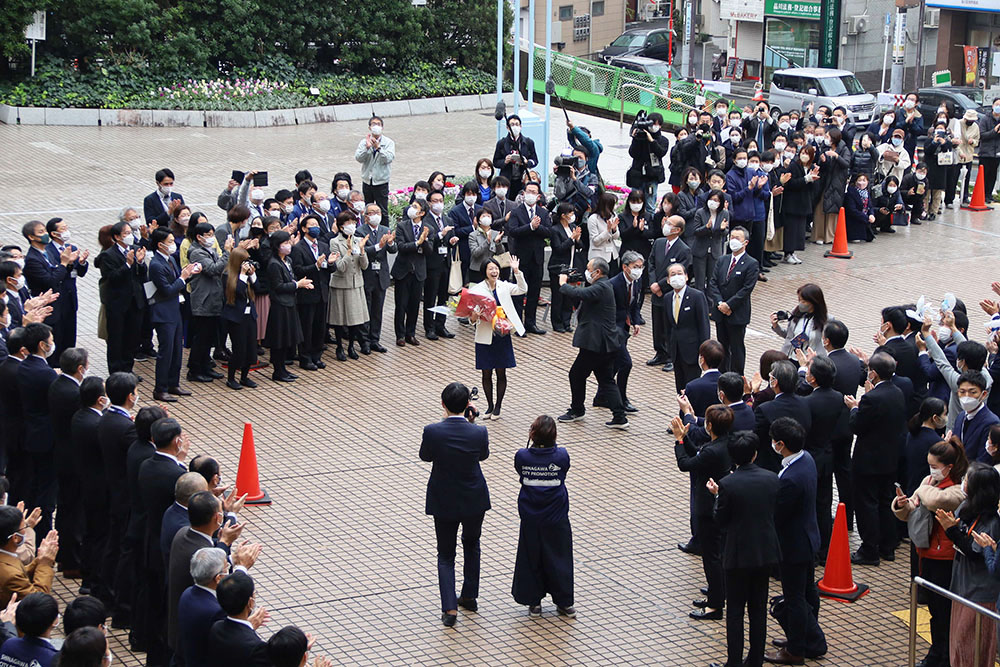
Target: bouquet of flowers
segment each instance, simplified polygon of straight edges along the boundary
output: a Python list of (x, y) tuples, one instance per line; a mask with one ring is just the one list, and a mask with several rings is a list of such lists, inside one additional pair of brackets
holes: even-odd
[(491, 322), (493, 330), (497, 335), (504, 336), (508, 335), (514, 330), (514, 326), (505, 313), (503, 308), (496, 303), (493, 296), (470, 290), (470, 288), (464, 288), (456, 298), (449, 300), (447, 307), (450, 313), (457, 317), (468, 317), (474, 314), (480, 319)]

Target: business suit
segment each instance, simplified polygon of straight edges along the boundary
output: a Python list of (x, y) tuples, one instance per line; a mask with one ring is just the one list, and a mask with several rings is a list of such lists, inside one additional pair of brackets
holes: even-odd
[(483, 208), (492, 215), (492, 224), (491, 229), (498, 231), (504, 231), (507, 220), (506, 216), (510, 214), (518, 205), (516, 201), (507, 197), (501, 198), (494, 195), (491, 199), (484, 204)]
[[(521, 262), (520, 269), (524, 274), (528, 287), (524, 302), (522, 315), (521, 299), (515, 300), (515, 308), (524, 323), (526, 329), (530, 332), (537, 328), (536, 314), (543, 273), (545, 240), (551, 235), (551, 220), (548, 212), (539, 203), (532, 207), (522, 204), (514, 208), (506, 226), (507, 232), (505, 236), (512, 240), (511, 253), (517, 255)], [(537, 229), (532, 229), (531, 220), (536, 216), (540, 219)]]
[(622, 343), (617, 353), (614, 365), (614, 370), (621, 400), (624, 405), (630, 404), (627, 394), (628, 379), (633, 365), (627, 346), (632, 335), (631, 328), (641, 321), (640, 310), (640, 297), (642, 289), (641, 281), (634, 281), (630, 282), (624, 277), (626, 273), (622, 272), (610, 279), (614, 292), (616, 307), (616, 324), (622, 332)]
[[(711, 316), (716, 323), (717, 338), (726, 350), (726, 359), (722, 369), (744, 374), (746, 353), (744, 340), (746, 328), (751, 316), (751, 295), (760, 274), (759, 263), (745, 252), (741, 252), (734, 264), (732, 255), (726, 255), (718, 259), (710, 280), (707, 294)], [(725, 302), (731, 310), (731, 315), (724, 315), (718, 308), (719, 302)]]
[(789, 392), (777, 394), (775, 398), (760, 405), (755, 408), (755, 431), (758, 438), (758, 451), (756, 465), (776, 473), (781, 469), (781, 457), (775, 453), (771, 446), (770, 427), (773, 422), (782, 417), (791, 417), (808, 432), (811, 426), (811, 417), (809, 407), (806, 403), (804, 398)]
[(138, 555), (128, 563), (134, 568), (130, 575), (134, 584), (129, 607), (134, 610), (129, 637), (131, 644), (146, 647), (149, 635), (150, 617), (147, 611), (149, 607), (149, 592), (150, 582), (144, 571), (144, 559), (138, 556), (144, 553), (144, 544), (148, 515), (142, 496), (142, 490), (139, 480), (139, 472), (143, 463), (155, 454), (155, 446), (150, 442), (136, 439), (129, 447), (126, 454), (126, 478), (130, 504), (128, 522), (124, 539), (128, 545), (129, 553)]
[[(76, 263), (63, 265), (58, 257), (53, 261), (47, 248), (40, 250), (32, 246), (24, 256), (24, 266), (22, 272), (32, 296), (37, 296), (51, 289), (53, 293), (58, 293), (59, 297), (52, 305), (52, 312), (43, 322), (52, 327), (56, 350), (47, 363), (57, 368), (59, 356), (66, 347), (67, 339), (61, 323), (64, 312), (68, 307), (67, 303), (70, 298), (73, 302), (72, 314), (73, 324), (72, 341), (75, 345), (75, 311), (76, 291), (73, 273)], [(64, 296), (64, 292), (71, 296)]]
[[(89, 269), (89, 263), (78, 259), (69, 265), (69, 274), (60, 286), (59, 297), (53, 305), (53, 311), (59, 310), (58, 315), (55, 319), (55, 324), (53, 334), (56, 345), (57, 354), (61, 354), (62, 351), (76, 346), (78, 298), (76, 279), (84, 277)], [(45, 253), (50, 265), (59, 265), (62, 248), (53, 241), (45, 246)], [(79, 248), (72, 244), (64, 244), (74, 250), (79, 252)], [(54, 359), (49, 363), (54, 366), (58, 366), (58, 359)]]
[(908, 378), (912, 381), (914, 391), (913, 404), (918, 407), (926, 396), (927, 390), (927, 378), (918, 360), (918, 354), (914, 344), (909, 340), (900, 336), (894, 336), (886, 340), (884, 346), (886, 350), (896, 361), (896, 375)]
[[(306, 235), (292, 247), (290, 257), (293, 273), (296, 280), (307, 278), (313, 281), (313, 289), (298, 288), (296, 292), (296, 308), (302, 332), (302, 340), (299, 346), (299, 360), (301, 365), (307, 366), (321, 361), (326, 332), (326, 319), (329, 290), (330, 276), (335, 270), (335, 265), (329, 263), (330, 246), (321, 239), (314, 239)], [(317, 257), (327, 256), (326, 266), (317, 266)]]
[[(684, 231), (689, 231), (693, 239), (691, 248), (693, 268), (694, 286), (700, 290), (706, 290), (708, 277), (711, 273), (718, 258), (724, 255), (724, 243), (728, 232), (729, 214), (728, 210), (712, 212), (707, 207), (703, 206), (696, 210), (693, 217)], [(711, 221), (711, 227), (707, 226)]]
[(48, 389), (58, 376), (42, 356), (30, 355), (20, 363), (17, 373), (17, 384), (20, 396), (25, 432), (23, 443), (31, 478), (26, 494), (26, 506), (42, 508), (42, 518), (36, 528), (39, 543), (52, 527), (52, 517), (57, 498), (57, 475), (54, 463), (54, 430), (48, 403)]
[(684, 287), (679, 293), (672, 289), (664, 295), (659, 311), (665, 320), (668, 357), (673, 361), (675, 388), (678, 394), (693, 380), (699, 376), (698, 353), (700, 345), (711, 337), (708, 302), (702, 291), (689, 287)]
[(15, 503), (23, 499), (27, 489), (28, 474), (27, 469), (27, 459), (23, 451), (24, 419), (17, 379), (18, 370), (22, 362), (19, 357), (11, 355), (0, 363), (0, 470), (4, 470), (11, 483), (8, 502)]
[(71, 427), (73, 415), (80, 407), (80, 389), (76, 378), (62, 374), (51, 383), (48, 390), (48, 403), (53, 429), (55, 448), (55, 463), (57, 479), (57, 500), (56, 505), (59, 509), (55, 523), (60, 539), (57, 559), (64, 570), (80, 570), (80, 544), (83, 520), (82, 507), (78, 501), (81, 491), (80, 479)]
[(567, 266), (583, 271), (586, 265), (586, 253), (582, 252), (584, 248), (582, 230), (580, 238), (575, 240), (572, 235), (577, 226), (574, 222), (566, 228), (558, 221), (550, 227), (550, 255), (548, 265), (549, 283), (551, 298), (550, 321), (555, 330), (567, 330), (571, 328), (572, 315), (574, 306), (573, 302), (562, 295), (558, 287), (559, 273), (559, 267)]
[(229, 618), (225, 618), (214, 623), (209, 633), (208, 644), (210, 663), (214, 667), (272, 667), (273, 664), (267, 654), (267, 645), (250, 626)]
[(707, 408), (720, 402), (718, 396), (718, 382), (721, 372), (716, 369), (708, 369), (700, 376), (690, 380), (684, 388), (684, 393), (691, 404), (695, 417), (704, 418)]
[(174, 538), (181, 529), (185, 529), (190, 526), (190, 522), (187, 508), (181, 505), (176, 501), (167, 508), (163, 515), (160, 532), (160, 551), (168, 562), (172, 543)]
[(424, 426), (419, 454), (420, 460), (433, 463), (426, 491), (425, 513), (434, 517), (437, 546), (438, 577), (442, 612), (457, 609), (455, 586), (455, 559), (457, 530), (461, 524), (464, 559), (463, 585), (460, 597), (465, 600), (475, 600), (479, 593), (480, 551), (479, 541), (485, 512), (491, 509), (489, 491), (479, 463), (489, 457), (489, 437), (486, 427), (471, 424), (463, 416), (451, 416), (439, 422)]
[(578, 348), (578, 354), (569, 372), (569, 377), (572, 399), (570, 410), (577, 416), (583, 416), (585, 412), (584, 401), (586, 393), (586, 381), (592, 372), (597, 379), (599, 386), (598, 393), (604, 396), (616, 420), (624, 419), (624, 408), (614, 380), (614, 366), (615, 356), (622, 343), (622, 332), (616, 324), (616, 314), (614, 290), (609, 279), (603, 276), (583, 288), (568, 283), (561, 286), (560, 291), (564, 296), (580, 300), (577, 328), (574, 333), (573, 346)]
[(51, 593), (51, 585), (54, 574), (53, 568), (48, 563), (43, 563), (36, 559), (26, 566), (16, 557), (6, 552), (0, 552), (0, 604), (7, 606), (13, 594), (17, 594), (19, 600), (32, 593), (37, 592)]
[(954, 427), (954, 433), (960, 437), (964, 447), (969, 461), (977, 461), (992, 464), (992, 457), (986, 449), (986, 445), (991, 427), (1000, 423), (1000, 419), (986, 405), (981, 404), (974, 415), (964, 410), (959, 414)]
[(820, 554), (825, 556), (829, 543), (833, 521), (831, 513), (833, 477), (834, 442), (846, 440), (850, 449), (851, 434), (848, 425), (848, 411), (843, 400), (843, 394), (832, 388), (817, 388), (804, 399), (810, 411), (811, 425), (807, 432), (805, 449), (812, 456), (817, 473), (816, 500), (816, 515), (821, 539)]
[(674, 292), (668, 281), (668, 270), (670, 265), (676, 263), (684, 265), (686, 271), (690, 271), (691, 259), (691, 251), (685, 242), (678, 238), (669, 243), (665, 236), (654, 240), (647, 264), (651, 284), (656, 283), (661, 291), (661, 295), (652, 294), (651, 311), (653, 345), (656, 357), (666, 363), (674, 361), (671, 355), (670, 330), (667, 321), (666, 309), (671, 306), (663, 301)]
[(814, 560), (821, 541), (814, 508), (816, 497), (817, 471), (813, 458), (806, 450), (783, 466), (779, 478), (780, 484), (775, 510), (775, 524), (781, 552), (781, 581), (785, 604), (783, 611), (778, 620), (785, 632), (788, 641), (787, 652), (797, 656), (817, 657), (826, 653), (827, 647), (824, 634), (817, 622), (820, 602), (814, 579)]
[[(848, 427), (841, 435), (833, 440), (833, 468), (839, 499), (845, 503), (848, 526), (854, 527), (854, 497), (851, 476), (851, 450), (853, 443), (853, 435)], [(859, 358), (842, 347), (830, 351), (827, 356), (837, 367), (833, 388), (844, 395), (856, 396), (858, 387), (863, 386), (866, 379), (866, 371)]]
[(382, 237), (390, 232), (388, 227), (380, 224), (374, 227), (366, 223), (357, 228), (355, 235), (361, 237), (368, 235), (368, 239), (365, 245), (365, 252), (368, 257), (368, 267), (362, 270), (365, 294), (369, 317), (368, 322), (362, 325), (362, 335), (373, 347), (379, 345), (386, 292), (390, 282), (390, 274), (388, 254), (397, 254), (396, 242), (388, 243), (380, 249), (379, 243)]
[[(422, 222), (415, 223), (411, 220), (403, 220), (396, 225), (396, 240), (397, 257), (392, 267), (391, 275), (395, 282), (394, 289), (394, 326), (397, 343), (407, 337), (415, 339), (416, 322), (419, 311), (424, 282), (427, 277), (425, 256), (432, 251), (432, 245), (426, 240), (422, 243), (417, 243), (424, 227)], [(432, 232), (428, 226), (428, 240)]]
[(475, 203), (471, 208), (462, 200), (457, 200), (455, 205), (447, 214), (448, 224), (454, 227), (452, 234), (459, 238), (457, 245), (462, 268), (463, 284), (469, 283), (469, 272), (471, 257), (471, 250), (469, 244), (469, 238), (476, 226), (475, 217), (483, 207)]
[(226, 615), (218, 603), (214, 591), (193, 585), (182, 593), (178, 605), (178, 624), (175, 632), (179, 640), (175, 653), (175, 659), (185, 667), (212, 667), (208, 654), (208, 639), (210, 631), (215, 622), (225, 619)]
[(166, 569), (164, 587), (167, 614), (166, 627), (166, 643), (175, 654), (181, 651), (186, 641), (185, 636), (181, 632), (186, 625), (184, 617), (180, 613), (182, 595), (194, 584), (190, 571), (191, 559), (197, 551), (203, 548), (218, 547), (229, 553), (229, 546), (188, 527), (176, 532), (170, 541), (168, 550), (163, 554), (165, 558), (163, 565)]
[(147, 277), (147, 265), (143, 262), (134, 261), (130, 267), (125, 259), (129, 248), (123, 248), (117, 243), (99, 254), (94, 263), (100, 272), (99, 288), (100, 300), (105, 309), (107, 324), (107, 363), (109, 372), (132, 372), (135, 357), (141, 335), (143, 313), (148, 307), (143, 285)]
[(426, 242), (425, 258), (426, 276), (423, 286), (423, 322), (425, 334), (442, 333), (445, 329), (446, 315), (430, 312), (430, 308), (446, 304), (448, 297), (448, 286), (450, 263), (453, 254), (451, 240), (455, 234), (453, 229), (444, 234), (443, 230), (449, 223), (443, 216), (439, 217), (430, 212), (422, 219), (431, 229)]
[(71, 432), (80, 478), (82, 510), (84, 521), (82, 536), (81, 559), (83, 585), (91, 590), (91, 594), (106, 602), (111, 603), (110, 583), (103, 576), (102, 562), (107, 545), (108, 534), (109, 488), (105, 482), (105, 474), (99, 438), (99, 429), (102, 413), (90, 407), (81, 407), (73, 416), (71, 422)]
[(127, 484), (127, 455), (129, 448), (137, 439), (135, 424), (126, 411), (118, 406), (111, 406), (101, 417), (98, 427), (98, 435), (104, 471), (103, 483), (109, 490), (108, 538), (102, 561), (103, 571), (102, 578), (113, 588), (115, 595), (115, 616), (128, 614), (132, 597), (132, 584), (137, 562), (141, 562), (141, 543), (131, 544), (127, 538), (127, 530), (131, 501)]
[(857, 436), (853, 454), (852, 469), (855, 499), (855, 514), (862, 543), (857, 552), (865, 558), (872, 560), (892, 554), (896, 544), (896, 525), (890, 507), (894, 494), (893, 483), (897, 473), (900, 439), (906, 428), (905, 401), (902, 391), (887, 381), (880, 381), (874, 388), (863, 395), (857, 408), (851, 410), (849, 418), (850, 428)]
[(182, 355), (182, 321), (180, 309), (180, 297), (186, 286), (174, 259), (156, 251), (151, 259), (148, 271), (155, 288), (150, 311), (152, 324), (156, 330), (159, 348), (156, 363), (156, 375), (154, 393), (160, 394), (179, 387), (179, 383)]
[(23, 325), (23, 306), (24, 302), (31, 298), (30, 292), (26, 286), (17, 291), (6, 290), (5, 294), (8, 308), (9, 320), (8, 330), (12, 330)]
[[(143, 213), (146, 224), (149, 224), (155, 219), (159, 218), (165, 221), (169, 216), (167, 204), (158, 189), (145, 197), (143, 201)], [(178, 201), (183, 204), (184, 202), (182, 195), (172, 192), (169, 197), (169, 201)]]
[(727, 449), (728, 437), (722, 437), (697, 449), (687, 436), (683, 442), (674, 442), (675, 455), (679, 469), (690, 474), (692, 478), (691, 501), (692, 517), (696, 517), (699, 528), (699, 542), (702, 554), (703, 567), (708, 587), (707, 607), (718, 610), (723, 608), (725, 599), (725, 578), (721, 561), (723, 534), (713, 518), (714, 497), (706, 488), (707, 480), (714, 479), (717, 483), (729, 474), (731, 464)]
[[(720, 482), (714, 513), (716, 524), (726, 533), (723, 560), (726, 578), (726, 628), (728, 660), (726, 664), (730, 666), (762, 667), (766, 632), (766, 611), (768, 592), (768, 581), (771, 568), (779, 562), (780, 551), (774, 517), (780, 482), (777, 475), (752, 463), (748, 463), (741, 466)], [(745, 606), (748, 610), (750, 629), (749, 652), (745, 662), (743, 656), (744, 637), (743, 620)]]

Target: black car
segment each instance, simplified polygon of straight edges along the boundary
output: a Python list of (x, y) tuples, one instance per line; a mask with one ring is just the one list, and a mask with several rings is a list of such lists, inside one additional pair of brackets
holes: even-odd
[(671, 46), (674, 55), (676, 54), (678, 37), (674, 33), (672, 46), (670, 36), (670, 30), (665, 28), (641, 28), (627, 30), (617, 37), (613, 42), (597, 54), (606, 64), (616, 57), (628, 55), (642, 56), (667, 61), (671, 58)]
[(918, 90), (919, 100), (917, 107), (923, 118), (926, 127), (930, 127), (936, 117), (938, 108), (942, 102), (950, 102), (954, 109), (953, 117), (960, 118), (967, 109), (974, 109), (981, 114), (990, 111), (990, 107), (980, 104), (977, 100), (982, 98), (982, 91), (972, 87), (947, 86), (922, 88)]

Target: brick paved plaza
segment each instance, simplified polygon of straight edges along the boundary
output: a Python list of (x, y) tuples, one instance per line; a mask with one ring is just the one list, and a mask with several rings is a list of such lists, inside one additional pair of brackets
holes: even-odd
[[(584, 421), (560, 426), (559, 441), (574, 457), (568, 481), (575, 542), (577, 619), (558, 618), (549, 602), (541, 619), (532, 619), (509, 595), (518, 531), (513, 453), (527, 440), (527, 427), (538, 414), (560, 415), (569, 404), (568, 369), (575, 354), (569, 334), (514, 339), (517, 358), (500, 422), (490, 422), (492, 455), (483, 465), (494, 505), (484, 521), (482, 586), (479, 613), (462, 612), (455, 630), (440, 625), (432, 520), (422, 512), (429, 465), (417, 458), (422, 425), (440, 417), (439, 391), (450, 380), (477, 386), (472, 329), (448, 321), (457, 337), (337, 364), (328, 354), (327, 368), (289, 384), (272, 383), (268, 371), (258, 374), (259, 389), (233, 392), (221, 384), (186, 386), (196, 393), (169, 408), (192, 436), (192, 453), (211, 452), (222, 464), (224, 483), (234, 483), (244, 421), (253, 423), (262, 481), (275, 504), (245, 511), (245, 536), (266, 546), (252, 573), (258, 585), (257, 602), (272, 613), (263, 636), (293, 622), (317, 637), (316, 651), (344, 664), (636, 664), (703, 665), (725, 657), (724, 621), (698, 622), (686, 617), (703, 581), (701, 561), (674, 548), (688, 531), (688, 474), (678, 472), (666, 426), (676, 410), (673, 376), (642, 364), (652, 353), (648, 327), (629, 345), (636, 363), (629, 393), (639, 410), (624, 433), (605, 429), (606, 410), (591, 410)], [(360, 174), (352, 155), (366, 123), (361, 121), (263, 130), (0, 127), (0, 242), (20, 242), (21, 224), (58, 215), (70, 222), (75, 243), (97, 253), (96, 230), (154, 189), (153, 171), (168, 165), (177, 175), (175, 190), (217, 225), (225, 218), (214, 203), (232, 168), (269, 170), (272, 190), (290, 184), (296, 170), (307, 167), (324, 190), (337, 170)], [(762, 351), (780, 346), (768, 326), (768, 313), (796, 305), (795, 287), (813, 281), (824, 287), (831, 314), (849, 324), (852, 344), (871, 351), (881, 306), (956, 293), (969, 307), (972, 337), (983, 340), (985, 316), (976, 305), (1000, 274), (997, 252), (1000, 214), (947, 211), (941, 220), (853, 246), (854, 260), (825, 259), (813, 244), (802, 255), (803, 265), (776, 267), (754, 293), (747, 371), (751, 374)], [(905, 664), (906, 625), (891, 614), (907, 608), (908, 552), (901, 548), (894, 563), (855, 569), (855, 579), (871, 586), (871, 594), (852, 605), (824, 601), (820, 619), (831, 649), (822, 664), (861, 667)], [(469, 112), (386, 120), (386, 134), (397, 142), (393, 186), (407, 186), (437, 170), (469, 176), (477, 157), (491, 156), (496, 133), (492, 113)], [(105, 375), (104, 343), (96, 337), (97, 271), (80, 280), (80, 344), (91, 351), (91, 373)], [(614, 122), (586, 119), (607, 148), (601, 171), (613, 182), (623, 182), (627, 143)], [(128, 665), (142, 664), (143, 656), (129, 654), (124, 632), (113, 632), (115, 657)], [(78, 583), (57, 579), (56, 592), (65, 602), (74, 596)], [(137, 363), (136, 372), (152, 380), (153, 362)], [(139, 385), (144, 405), (151, 399), (151, 380)], [(554, 146), (563, 142), (562, 122), (554, 124)], [(770, 623), (767, 638), (781, 636), (777, 623)], [(385, 306), (391, 335), (392, 297)]]

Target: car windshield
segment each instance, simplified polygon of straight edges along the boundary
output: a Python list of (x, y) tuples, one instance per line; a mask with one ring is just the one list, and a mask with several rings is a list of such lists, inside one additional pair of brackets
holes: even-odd
[[(664, 64), (650, 65), (648, 64), (644, 65), (644, 69), (648, 74), (666, 79), (670, 70), (669, 66), (665, 63)], [(673, 73), (673, 78), (680, 79), (680, 71), (675, 67)]]
[(864, 94), (865, 91), (854, 75), (844, 75), (837, 77), (822, 78), (820, 81), (823, 91), (828, 97), (836, 97), (848, 95), (855, 95)]
[(974, 108), (978, 108), (980, 104), (971, 99), (965, 94), (957, 92), (952, 93), (956, 107), (964, 109)]
[(611, 45), (617, 47), (624, 47), (643, 46), (645, 39), (645, 34), (628, 33), (624, 33), (614, 40)]

